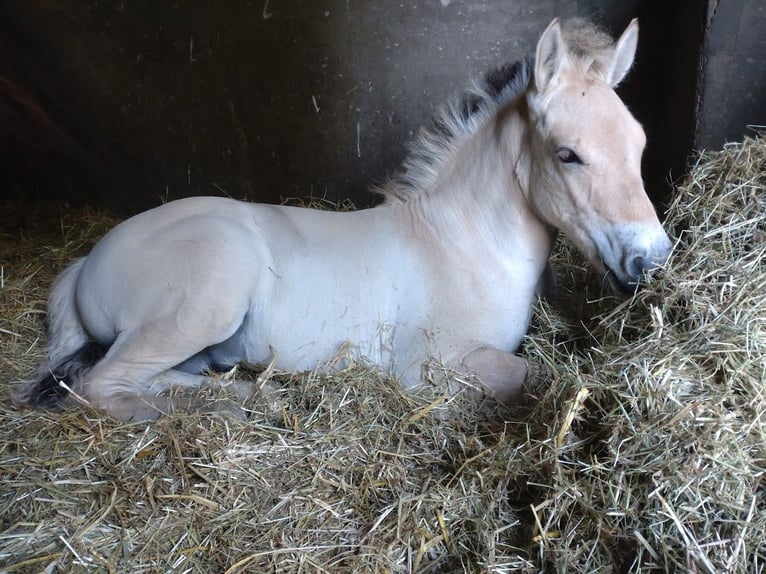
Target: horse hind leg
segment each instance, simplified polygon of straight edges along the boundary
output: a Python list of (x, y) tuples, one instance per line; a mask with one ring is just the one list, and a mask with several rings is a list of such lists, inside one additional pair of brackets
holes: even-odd
[[(84, 397), (93, 406), (106, 411), (115, 418), (122, 421), (153, 420), (164, 414), (188, 410), (206, 410), (207, 403), (201, 399), (180, 394), (163, 394), (175, 387), (198, 388), (210, 382), (210, 377), (188, 373), (173, 369), (200, 350), (188, 351), (188, 346), (173, 341), (173, 337), (166, 337), (156, 331), (136, 332), (131, 335), (118, 337), (103, 359), (92, 368), (82, 380), (82, 390)], [(227, 404), (223, 410), (233, 410)]]
[[(182, 377), (172, 386), (188, 386), (183, 377), (184, 373), (198, 374), (208, 371), (214, 371), (220, 373), (228, 373), (238, 365), (242, 357), (246, 354), (243, 342), (244, 333), (246, 325), (246, 317), (240, 326), (230, 338), (220, 343), (207, 348), (175, 366), (172, 370), (164, 374), (173, 378), (175, 371), (181, 371), (178, 375)], [(235, 394), (241, 402), (246, 402), (255, 396), (264, 392), (264, 385), (243, 380), (232, 380), (224, 377), (220, 380), (222, 386), (229, 392)]]
[[(244, 380), (230, 380), (220, 377), (201, 375), (176, 368), (164, 371), (151, 379), (150, 386), (152, 395), (168, 391), (198, 388), (211, 385), (215, 381), (219, 387), (225, 391), (227, 397), (231, 397), (238, 402), (233, 404), (228, 398), (220, 398), (212, 401), (208, 399), (186, 398), (176, 395), (171, 397), (171, 402), (167, 407), (172, 410), (187, 410), (226, 413), (239, 418), (243, 415), (242, 404), (247, 402), (257, 395), (264, 395), (273, 389), (271, 385), (265, 387), (255, 382)], [(215, 365), (215, 371), (222, 371), (221, 365)], [(234, 367), (232, 364), (226, 371)]]

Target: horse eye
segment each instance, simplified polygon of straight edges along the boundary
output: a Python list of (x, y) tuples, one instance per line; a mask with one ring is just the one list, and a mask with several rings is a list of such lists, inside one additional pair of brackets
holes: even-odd
[(569, 148), (565, 147), (561, 147), (556, 152), (558, 159), (563, 163), (567, 164), (576, 163), (581, 164), (583, 163), (579, 157), (574, 151)]

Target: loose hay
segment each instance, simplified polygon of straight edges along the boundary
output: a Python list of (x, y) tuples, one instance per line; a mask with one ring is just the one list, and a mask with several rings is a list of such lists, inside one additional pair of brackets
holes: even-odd
[(679, 238), (674, 256), (663, 273), (627, 303), (602, 297), (599, 281), (566, 244), (554, 258), (563, 288), (560, 303), (539, 303), (525, 349), (535, 374), (530, 389), (538, 398), (528, 409), (505, 410), (493, 404), (476, 404), (434, 385), (411, 395), (359, 365), (334, 377), (274, 375), (283, 389), (270, 401), (252, 404), (248, 423), (197, 415), (175, 415), (151, 424), (117, 424), (85, 409), (59, 413), (14, 410), (8, 406), (9, 381), (30, 374), (41, 359), (44, 299), (54, 271), (97, 239), (113, 222), (89, 211), (65, 217), (60, 237), (3, 238), (0, 331), (3, 406), (0, 410), (0, 571), (187, 572), (667, 572), (758, 572), (766, 570), (766, 515), (763, 480), (766, 458), (763, 414), (766, 340), (766, 142), (760, 137), (700, 157), (669, 209), (668, 222)]

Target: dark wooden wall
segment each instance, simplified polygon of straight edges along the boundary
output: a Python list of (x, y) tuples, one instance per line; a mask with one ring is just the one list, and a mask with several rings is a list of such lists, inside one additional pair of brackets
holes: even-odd
[(284, 197), (314, 195), (337, 201), (349, 197), (362, 206), (375, 201), (367, 186), (382, 182), (406, 155), (405, 144), (447, 96), (490, 67), (531, 54), (540, 33), (553, 17), (587, 16), (596, 19), (617, 35), (634, 15), (640, 17), (641, 35), (636, 67), (620, 91), (649, 134), (645, 173), (650, 193), (661, 199), (670, 175), (681, 175), (697, 128), (697, 88), (706, 23), (712, 22), (706, 1), (598, 0), (411, 0), (392, 2), (377, 0), (202, 0), (192, 3), (108, 0), (32, 0), (0, 4), (0, 198), (33, 202), (55, 200), (106, 206), (127, 215), (171, 198), (202, 194), (224, 194), (275, 203)]
[(749, 124), (761, 126), (762, 130), (766, 128), (766, 3), (762, 0), (718, 0), (709, 2), (706, 41), (702, 54), (702, 71), (699, 84), (699, 110), (696, 127), (695, 147), (702, 149), (719, 149), (727, 141), (738, 141)]

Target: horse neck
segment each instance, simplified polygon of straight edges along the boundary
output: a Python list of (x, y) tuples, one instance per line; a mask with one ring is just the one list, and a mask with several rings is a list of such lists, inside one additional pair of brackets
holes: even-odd
[(544, 264), (550, 252), (555, 235), (531, 210), (526, 199), (526, 190), (522, 190), (523, 178), (516, 177), (518, 172), (528, 173), (529, 154), (524, 151), (528, 127), (515, 102), (507, 106), (456, 147), (440, 171), (434, 185), (412, 201), (412, 208), (419, 218), (425, 220), (440, 240), (448, 242), (460, 250), (480, 249), (484, 252), (494, 252), (501, 256), (521, 256), (527, 259), (539, 260)]

